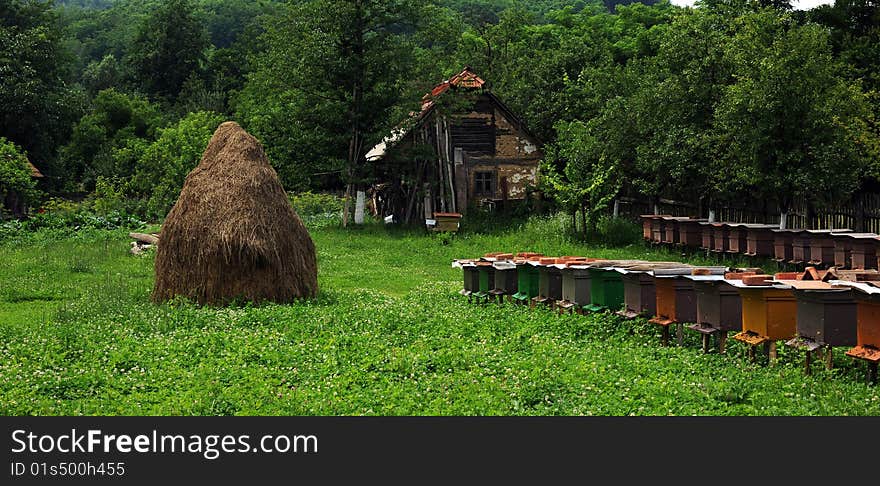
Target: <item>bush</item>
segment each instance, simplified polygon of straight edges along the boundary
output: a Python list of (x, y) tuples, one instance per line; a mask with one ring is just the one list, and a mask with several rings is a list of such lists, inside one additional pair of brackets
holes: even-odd
[(294, 209), (306, 225), (313, 228), (318, 227), (324, 227), (341, 224), (343, 204), (343, 199), (333, 194), (329, 194), (306, 192), (289, 195), (290, 201)]
[(29, 233), (44, 231), (52, 232), (57, 237), (67, 237), (84, 230), (113, 230), (121, 228), (131, 230), (144, 228), (146, 224), (143, 220), (129, 214), (123, 210), (111, 209), (101, 214), (96, 214), (92, 209), (92, 202), (79, 203), (56, 198), (52, 198), (45, 202), (42, 207), (27, 219), (22, 221), (10, 221), (0, 224), (0, 241), (23, 236)]
[(159, 130), (159, 139), (144, 148), (140, 158), (140, 162), (130, 186), (137, 196), (146, 199), (146, 217), (160, 219), (165, 217), (177, 200), (187, 174), (198, 165), (206, 147), (216, 129), (225, 120), (222, 115), (211, 112), (196, 112), (188, 115), (173, 126)]
[(610, 246), (623, 246), (639, 242), (642, 237), (642, 229), (637, 223), (625, 218), (607, 216), (603, 216), (599, 220), (597, 224), (596, 236), (600, 243), (604, 243)]
[(122, 189), (112, 181), (100, 175), (96, 182), (95, 190), (92, 197), (91, 204), (92, 209), (99, 215), (106, 215), (114, 211), (124, 211), (124, 202), (125, 198)]
[(16, 194), (23, 204), (29, 204), (35, 202), (39, 197), (39, 192), (36, 188), (36, 183), (31, 175), (25, 152), (20, 149), (13, 143), (0, 136), (0, 208), (2, 208), (2, 201), (6, 200), (9, 194)]

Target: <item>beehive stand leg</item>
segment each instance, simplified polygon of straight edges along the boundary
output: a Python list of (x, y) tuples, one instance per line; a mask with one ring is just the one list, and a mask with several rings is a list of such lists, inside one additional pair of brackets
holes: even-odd
[(670, 333), (668, 325), (666, 326), (662, 326), (661, 345), (665, 347), (669, 345), (669, 341)]
[(726, 352), (726, 343), (728, 335), (728, 331), (721, 331), (719, 335), (719, 353), (721, 354), (725, 354)]
[(807, 349), (805, 357), (805, 367), (804, 371), (807, 376), (811, 375), (811, 361), (812, 355), (813, 353)]
[(868, 367), (868, 383), (871, 385), (876, 385), (877, 381), (878, 371), (878, 363), (874, 362), (869, 362)]
[(748, 353), (749, 361), (753, 364), (756, 360), (756, 353), (755, 346), (749, 345)]
[(825, 364), (826, 370), (830, 370), (829, 371), (833, 369), (833, 349), (830, 345), (826, 349)]
[(683, 323), (679, 322), (676, 322), (676, 326), (677, 342), (679, 347), (683, 346)]
[(702, 350), (704, 354), (708, 354), (709, 347), (710, 335), (708, 334), (703, 334), (702, 337)]
[(774, 364), (777, 358), (777, 346), (775, 341), (769, 341), (767, 348), (767, 356), (770, 365)]

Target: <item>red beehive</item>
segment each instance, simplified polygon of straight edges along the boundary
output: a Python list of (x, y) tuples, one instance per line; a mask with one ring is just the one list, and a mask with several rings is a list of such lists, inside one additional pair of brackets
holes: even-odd
[(798, 232), (794, 233), (792, 240), (792, 258), (788, 263), (797, 264), (808, 262), (810, 255), (810, 248), (812, 237), (806, 230), (798, 230)]
[(697, 248), (701, 246), (702, 242), (702, 228), (700, 223), (707, 221), (704, 219), (691, 219), (681, 220), (676, 223), (679, 229), (679, 243), (687, 247)]
[(747, 225), (747, 249), (745, 254), (749, 256), (766, 257), (774, 257), (774, 235), (772, 231), (775, 225), (755, 224)]
[(651, 240), (652, 219), (655, 215), (640, 215), (641, 221), (642, 221), (643, 237), (644, 240), (649, 241)]
[(700, 223), (700, 232), (701, 240), (700, 249), (711, 251), (715, 248), (715, 242), (713, 234), (713, 225), (716, 224), (705, 221)]
[(851, 254), (852, 268), (857, 269), (873, 269), (878, 268), (877, 253), (877, 248), (880, 243), (880, 237), (872, 233), (857, 235), (853, 234), (849, 235), (852, 239), (851, 244)]
[(746, 253), (748, 241), (747, 238), (747, 225), (742, 223), (730, 223), (727, 225), (729, 229), (728, 234), (728, 248), (727, 252), (732, 253)]
[(851, 233), (852, 231), (848, 229), (830, 229), (826, 230), (806, 230), (810, 236), (808, 260), (810, 264), (822, 266), (830, 266), (835, 264), (835, 245), (832, 233), (839, 234)]
[(777, 262), (786, 263), (792, 260), (793, 254), (793, 238), (795, 233), (802, 230), (778, 229), (771, 229), (774, 236), (774, 258)]
[(728, 236), (730, 229), (729, 223), (712, 223), (712, 233), (714, 242), (712, 251), (721, 253), (729, 251), (729, 243)]
[(672, 216), (670, 215), (657, 215), (651, 219), (651, 241), (654, 243), (662, 243), (665, 233), (666, 222), (664, 218)]

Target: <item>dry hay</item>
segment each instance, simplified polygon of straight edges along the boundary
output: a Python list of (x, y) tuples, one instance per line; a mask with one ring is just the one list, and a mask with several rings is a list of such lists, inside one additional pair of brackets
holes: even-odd
[(290, 204), (286, 194), (259, 141), (232, 121), (220, 125), (211, 139), (198, 166), (188, 174), (178, 200), (164, 222), (155, 262), (155, 284), (152, 297), (158, 303), (181, 295), (203, 304), (223, 304), (234, 300), (288, 302), (298, 298), (315, 296), (318, 291), (315, 246), (305, 227)]

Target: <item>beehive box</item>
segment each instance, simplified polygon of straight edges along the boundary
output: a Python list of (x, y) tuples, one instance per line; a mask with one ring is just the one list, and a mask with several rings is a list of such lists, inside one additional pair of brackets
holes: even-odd
[(516, 264), (509, 261), (497, 261), (492, 264), (495, 270), (494, 277), (493, 289), (492, 293), (499, 296), (507, 295), (511, 296), (517, 293), (518, 289), (518, 273)]
[(828, 283), (836, 287), (852, 288), (857, 309), (856, 314), (856, 345), (880, 350), (880, 287), (865, 282), (832, 281)]
[(651, 219), (651, 241), (654, 243), (662, 243), (665, 234), (666, 222), (664, 218), (671, 215), (658, 215)]
[(621, 280), (623, 285), (624, 297), (624, 307), (618, 314), (628, 318), (632, 318), (640, 316), (649, 317), (656, 315), (656, 297), (654, 281), (654, 276), (648, 271), (631, 271), (624, 269), (617, 270), (621, 275)]
[(714, 330), (723, 331), (740, 331), (742, 327), (742, 307), (740, 295), (736, 287), (725, 281), (723, 275), (712, 275), (710, 276), (688, 276), (694, 283), (697, 305), (697, 312), (696, 323)]
[(435, 223), (432, 230), (436, 232), (457, 232), (459, 228), (459, 225), (462, 215), (458, 213), (442, 213), (438, 212), (433, 214)]
[(748, 228), (746, 224), (736, 223), (731, 223), (727, 225), (728, 229), (728, 235), (727, 239), (728, 243), (728, 247), (727, 251), (730, 253), (740, 253), (745, 254), (747, 250), (748, 240)]
[(713, 232), (713, 224), (706, 221), (700, 223), (700, 234), (701, 238), (700, 249), (710, 251), (714, 250), (715, 246), (715, 242)]
[(707, 221), (704, 219), (691, 219), (681, 220), (676, 223), (679, 229), (679, 242), (684, 246), (694, 248), (700, 247), (702, 243), (702, 228), (700, 223)]
[(808, 281), (797, 281), (789, 283), (793, 286), (797, 305), (796, 325), (798, 337), (803, 338), (819, 346), (855, 346), (857, 342), (857, 305), (852, 288), (835, 288), (830, 284), (822, 282)]
[(812, 235), (804, 230), (794, 233), (792, 239), (792, 258), (789, 263), (798, 264), (807, 263), (810, 258)]
[(852, 268), (857, 269), (874, 269), (878, 268), (877, 261), (877, 247), (880, 246), (880, 240), (873, 232), (868, 234), (850, 235), (852, 239), (851, 244), (851, 256)]
[(562, 270), (562, 300), (573, 304), (581, 308), (590, 304), (590, 290), (591, 286), (590, 273), (586, 265), (570, 265)]
[(644, 241), (651, 241), (652, 235), (652, 220), (655, 215), (639, 215), (642, 222), (643, 236)]
[(773, 284), (757, 286), (748, 286), (741, 281), (729, 280), (730, 284), (737, 288), (740, 294), (742, 309), (742, 331), (737, 338), (743, 340), (745, 334), (751, 334), (761, 340), (777, 341), (791, 339), (797, 335), (796, 319), (797, 313), (797, 307), (793, 289), (789, 286), (781, 284)]
[(561, 300), (562, 290), (561, 269), (555, 264), (556, 258), (542, 258), (538, 267), (538, 295), (532, 299), (536, 302), (548, 304), (552, 306), (556, 301)]
[(668, 216), (663, 218), (665, 222), (665, 233), (662, 242), (669, 245), (676, 245), (681, 243), (681, 232), (682, 222), (688, 221), (691, 218), (685, 217)]
[(774, 258), (777, 262), (786, 263), (793, 259), (793, 241), (795, 233), (801, 230), (777, 229), (771, 229), (774, 237)]
[(831, 266), (835, 264), (835, 245), (833, 233), (838, 234), (852, 233), (850, 229), (830, 229), (828, 230), (806, 230), (810, 236), (809, 247), (809, 263), (818, 266)]
[(774, 225), (752, 224), (747, 226), (746, 233), (747, 231), (746, 255), (758, 257), (774, 257), (774, 235), (772, 231)]
[(721, 253), (729, 251), (729, 236), (730, 226), (726, 223), (714, 223), (710, 226), (712, 227), (713, 242), (714, 240), (712, 251)]
[(589, 268), (590, 278), (590, 303), (587, 309), (591, 311), (598, 311), (606, 309), (617, 311), (622, 307), (624, 298), (623, 293), (623, 283), (621, 279), (621, 274), (617, 272), (611, 267), (602, 268), (593, 266)]
[(539, 289), (539, 278), (538, 263), (535, 261), (516, 261), (517, 271), (517, 293), (512, 297), (516, 300), (524, 304), (538, 295)]
[(851, 242), (850, 233), (845, 234), (832, 234), (831, 236), (834, 243), (834, 266), (840, 268), (851, 268), (852, 264), (851, 255)]
[(461, 293), (468, 296), (479, 291), (479, 273), (477, 269), (477, 265), (474, 263), (465, 263), (461, 265), (463, 272), (464, 287)]
[(663, 275), (654, 270), (655, 281), (656, 317), (650, 321), (664, 326), (676, 322), (682, 323), (691, 322), (696, 322), (696, 296), (693, 281), (685, 278), (681, 275)]
[(492, 262), (486, 261), (477, 261), (478, 285), (477, 292), (473, 293), (474, 296), (480, 298), (489, 298), (489, 292), (494, 289), (494, 285), (495, 269)]

